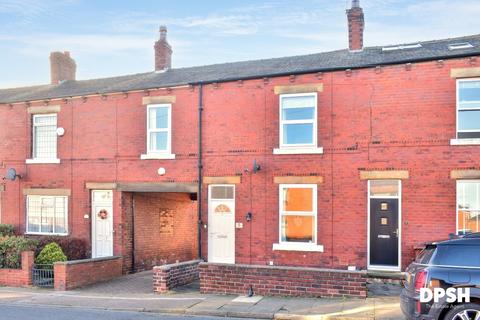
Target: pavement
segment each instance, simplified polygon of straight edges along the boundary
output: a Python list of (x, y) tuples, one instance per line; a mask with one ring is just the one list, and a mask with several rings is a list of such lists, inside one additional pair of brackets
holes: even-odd
[(354, 320), (367, 319), (380, 319), (385, 320), (404, 319), (400, 309), (398, 296), (389, 296), (379, 295), (363, 299), (330, 299), (256, 296), (250, 297), (227, 295), (199, 294), (197, 283), (182, 287), (165, 294), (153, 294), (151, 272), (145, 272), (126, 276), (107, 282), (76, 290), (63, 292), (37, 288), (12, 288), (4, 287), (0, 288), (0, 305), (24, 307), (28, 306), (61, 307), (139, 312), (178, 315), (211, 316), (239, 318), (305, 320), (322, 319)]

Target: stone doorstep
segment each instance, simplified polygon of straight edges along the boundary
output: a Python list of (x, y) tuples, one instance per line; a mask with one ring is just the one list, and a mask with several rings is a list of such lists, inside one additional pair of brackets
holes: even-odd
[(259, 296), (255, 295), (250, 297), (246, 296), (239, 296), (231, 301), (233, 303), (246, 303), (255, 304), (259, 302), (259, 301), (263, 299), (263, 296)]

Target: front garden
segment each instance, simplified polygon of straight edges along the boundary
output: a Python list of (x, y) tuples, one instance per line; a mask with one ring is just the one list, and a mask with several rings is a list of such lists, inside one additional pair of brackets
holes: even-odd
[(22, 252), (33, 252), (34, 263), (31, 270), (27, 270), (32, 279), (34, 285), (50, 287), (53, 287), (53, 264), (56, 262), (86, 259), (88, 255), (88, 245), (85, 240), (80, 239), (55, 236), (17, 235), (13, 226), (8, 224), (0, 224), (0, 270), (5, 270), (11, 272), (16, 269), (29, 268), (22, 264)]

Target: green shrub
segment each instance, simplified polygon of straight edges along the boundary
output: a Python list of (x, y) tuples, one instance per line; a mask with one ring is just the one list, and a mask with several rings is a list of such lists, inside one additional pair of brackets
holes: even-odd
[(48, 244), (43, 248), (39, 254), (36, 259), (36, 264), (52, 264), (56, 262), (63, 261), (67, 261), (67, 258), (58, 244), (54, 242)]
[(14, 234), (14, 226), (10, 224), (0, 224), (0, 237), (13, 236)]
[(21, 252), (26, 251), (34, 251), (39, 242), (20, 236), (11, 236), (7, 237), (0, 237), (0, 268), (11, 268), (16, 269), (21, 268)]

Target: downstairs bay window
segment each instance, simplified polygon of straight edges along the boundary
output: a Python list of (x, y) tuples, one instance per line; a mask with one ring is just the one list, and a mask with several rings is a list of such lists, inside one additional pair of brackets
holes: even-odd
[(64, 196), (45, 196), (29, 195), (27, 198), (27, 225), (26, 232), (29, 234), (64, 235), (68, 235), (68, 197)]
[(281, 184), (279, 187), (279, 243), (273, 246), (274, 250), (311, 251), (323, 251), (323, 246), (317, 245), (317, 184)]
[(480, 232), (480, 223), (479, 219), (480, 211), (480, 180), (465, 180), (461, 181), (457, 181), (457, 234), (465, 234), (475, 232)]

